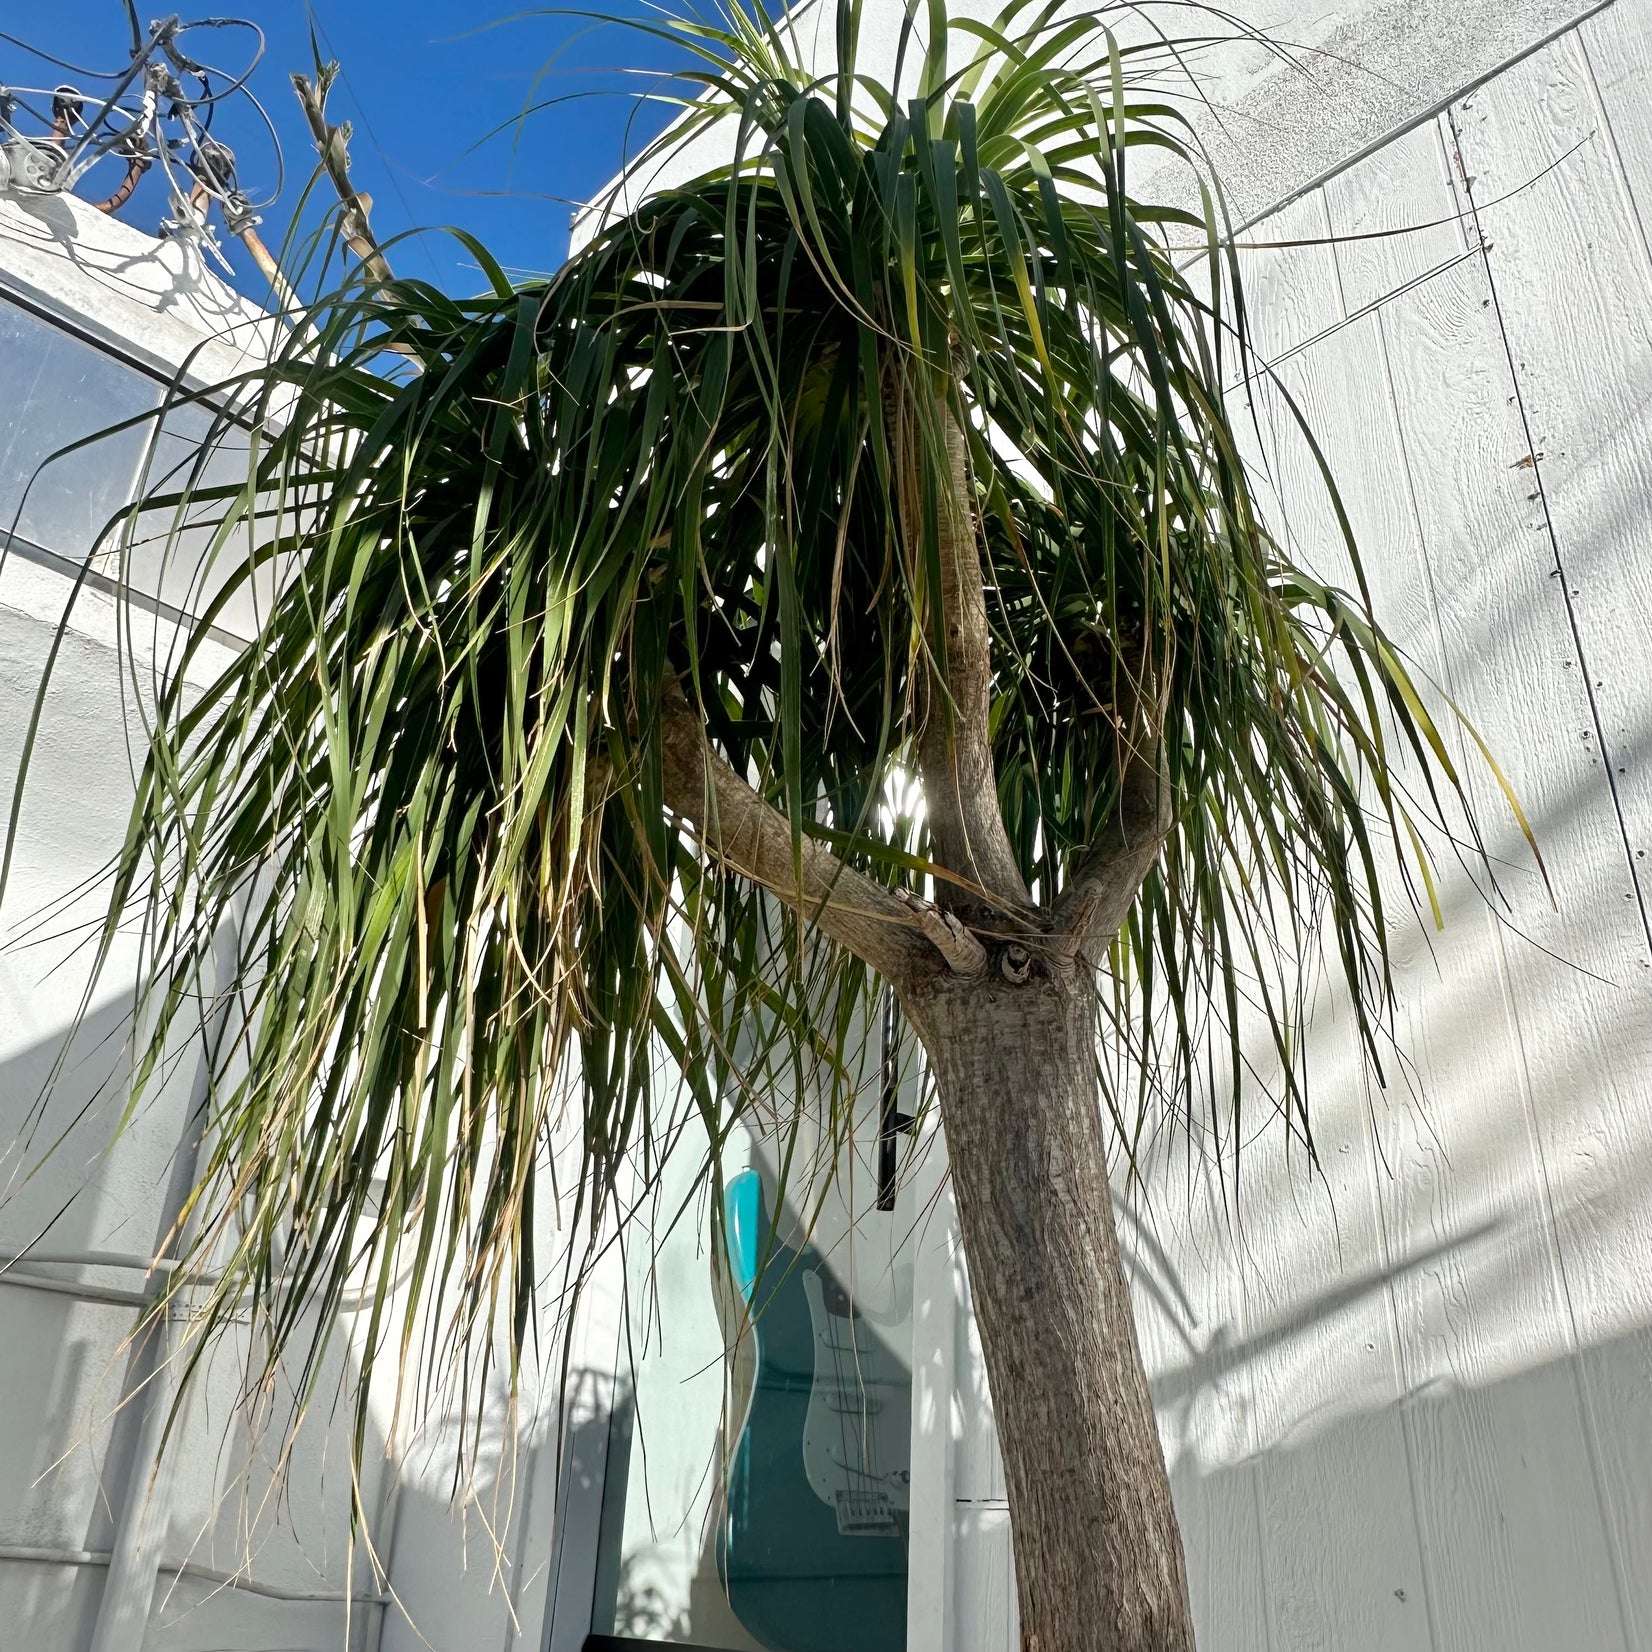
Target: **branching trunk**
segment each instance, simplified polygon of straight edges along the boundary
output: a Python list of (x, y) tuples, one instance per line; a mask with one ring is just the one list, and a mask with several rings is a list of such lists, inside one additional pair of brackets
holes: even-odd
[(908, 1013), (924, 1041), (938, 1086), (959, 1218), (1007, 1480), (1024, 1652), (1191, 1652), (1194, 1642), (1182, 1550), (1113, 1224), (1096, 1078), (1093, 976), (1085, 966), (1041, 957), (1021, 985), (993, 972), (971, 981), (941, 975), (907, 1000)]
[[(1095, 1064), (1097, 966), (1160, 849), (1171, 822), (1155, 718), (1131, 717), (1122, 734), (1120, 802), (1104, 840), (1092, 845), (1063, 900), (1044, 914), (1034, 910), (1002, 824), (991, 746), (992, 645), (964, 436), (950, 405), (937, 406), (946, 462), (938, 483), (939, 587), (931, 592), (946, 644), (932, 665), (920, 757), (933, 857), (979, 887), (987, 901), (937, 896), (993, 940), (967, 971), (954, 964), (898, 983), (906, 1012), (924, 1040), (938, 1087), (963, 1238), (1009, 1489), (1024, 1652), (1192, 1652), (1193, 1636), (1182, 1550), (1113, 1224)], [(942, 457), (913, 440), (910, 401), (897, 401), (894, 428), (903, 482), (902, 527), (913, 543), (919, 465)]]
[[(666, 801), (728, 870), (755, 880), (884, 975), (925, 1044), (936, 1081), (1008, 1486), (1025, 1652), (1192, 1652), (1193, 1638), (1182, 1551), (1113, 1225), (1095, 1062), (1097, 968), (1171, 827), (1155, 720), (1130, 717), (1116, 814), (1052, 909), (1035, 907), (1015, 862), (999, 807), (990, 740), (991, 642), (963, 432), (945, 404), (936, 408), (944, 448), (934, 613), (945, 640), (932, 661), (920, 755), (933, 858), (966, 883), (938, 879), (934, 904), (884, 889), (808, 839), (796, 853), (790, 823), (709, 747), (702, 721), (680, 694), (668, 697), (660, 729)], [(914, 545), (922, 447), (911, 402), (892, 389), (887, 413), (901, 477), (903, 534)]]
[[(985, 893), (985, 902), (943, 882), (936, 890), (938, 904), (982, 917), (1031, 904), (1005, 830), (997, 796), (990, 737), (991, 641), (964, 432), (953, 409), (942, 396), (933, 407), (945, 460), (935, 477), (938, 587), (929, 590), (932, 658), (945, 660), (945, 676), (931, 672), (925, 686), (920, 761), (933, 857)], [(912, 384), (891, 391), (887, 415), (897, 467), (901, 529), (915, 568), (926, 562), (921, 552), (921, 470), (943, 456), (926, 452)], [(933, 394), (927, 385), (915, 394)]]

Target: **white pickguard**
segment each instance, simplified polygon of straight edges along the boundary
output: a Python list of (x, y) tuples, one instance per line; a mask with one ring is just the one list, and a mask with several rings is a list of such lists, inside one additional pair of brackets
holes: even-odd
[(823, 1282), (820, 1271), (806, 1268), (801, 1273), (814, 1335), (814, 1371), (802, 1442), (806, 1476), (815, 1492), (835, 1513), (841, 1535), (891, 1536), (902, 1530), (899, 1518), (909, 1507), (910, 1435), (909, 1407), (910, 1379), (904, 1368), (861, 1315), (834, 1311), (827, 1298), (843, 1299), (834, 1282)]

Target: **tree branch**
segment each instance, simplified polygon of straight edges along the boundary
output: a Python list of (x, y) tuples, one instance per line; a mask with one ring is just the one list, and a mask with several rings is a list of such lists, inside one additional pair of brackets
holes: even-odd
[(1071, 956), (1083, 956), (1094, 960), (1119, 931), (1144, 880), (1157, 859), (1173, 825), (1172, 798), (1156, 735), (1150, 752), (1131, 751), (1127, 757), (1117, 805), (1099, 841), (1087, 852), (1051, 910), (1057, 948)]
[(935, 908), (910, 895), (903, 895), (903, 899), (916, 915), (920, 928), (954, 974), (968, 977), (984, 973), (988, 955), (983, 943), (955, 914)]
[(825, 846), (807, 836), (802, 840), (800, 862), (794, 858), (792, 828), (785, 816), (765, 801), (710, 745), (701, 719), (680, 693), (669, 697), (663, 710), (661, 734), (665, 803), (692, 827), (700, 842), (731, 870), (762, 886), (899, 988), (935, 970), (943, 958), (950, 968), (952, 958), (926, 938), (922, 919), (940, 916), (920, 903), (913, 904), (845, 864)]
[[(944, 678), (931, 661), (923, 708), (924, 722), (919, 755), (929, 829), (936, 860), (1007, 905), (1026, 906), (1031, 902), (1005, 831), (998, 799), (990, 736), (991, 648), (978, 535), (970, 488), (966, 436), (944, 392), (934, 400), (945, 448), (945, 472), (936, 477), (939, 589), (930, 594), (945, 652)], [(922, 556), (922, 467), (928, 460), (914, 394), (929, 394), (927, 370), (919, 366), (892, 387), (888, 414), (897, 469), (901, 529), (909, 557)], [(939, 886), (942, 904), (955, 907), (968, 903), (957, 889)]]

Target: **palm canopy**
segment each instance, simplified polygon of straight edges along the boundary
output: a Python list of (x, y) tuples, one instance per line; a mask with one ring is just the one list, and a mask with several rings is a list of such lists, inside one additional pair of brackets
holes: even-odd
[[(945, 908), (978, 945), (1032, 944), (1111, 832), (1143, 754), (1171, 805), (1162, 852), (1098, 953), (1117, 987), (1097, 1007), (1159, 1093), (1191, 1103), (1209, 1011), (1232, 1039), (1231, 1082), (1210, 1105), (1239, 1106), (1243, 1005), (1272, 1039), (1279, 1099), (1297, 1113), (1295, 972), (1326, 934), (1374, 1063), (1390, 989), (1379, 852), (1402, 850), (1459, 786), (1446, 747), (1362, 592), (1333, 589), (1290, 561), (1260, 520), (1223, 393), (1249, 366), (1238, 280), (1212, 193), (1201, 216), (1133, 201), (1126, 162), (1144, 144), (1198, 166), (1197, 148), (1159, 90), (1176, 48), (1116, 42), (1101, 14), (1015, 3), (992, 24), (910, 14), (889, 86), (856, 72), (857, 6), (841, 0), (836, 67), (817, 77), (768, 18), (661, 24), (696, 53), (698, 87), (668, 145), (728, 120), (737, 158), (612, 220), (550, 280), (513, 288), (478, 249), (493, 286), (476, 300), (368, 276), (314, 307), (281, 356), (255, 377), (257, 472), (223, 494), (221, 543), (240, 546), (220, 606), (277, 560), (291, 571), (256, 640), (199, 694), (174, 670), (160, 702), (112, 904), (111, 925), (150, 889), (150, 1075), (195, 996), (222, 920), (245, 907), (236, 984), (246, 1037), (222, 1045), (196, 1252), (229, 1257), (206, 1322), (258, 1301), (281, 1343), (363, 1276), (375, 1294), (367, 1351), (407, 1337), (433, 1292), (458, 1293), (461, 1327), (505, 1316), (512, 1360), (529, 1332), (536, 1268), (529, 1217), (546, 1180), (546, 1142), (572, 1111), (582, 1157), (569, 1204), (591, 1233), (617, 1201), (627, 1156), (655, 1149), (665, 1085), (685, 1085), (716, 1151), (765, 1074), (794, 1061), (845, 1074), (856, 1008)], [(1018, 889), (943, 857), (912, 785), (926, 741), (953, 728), (943, 562), (959, 498), (981, 552), (995, 792)], [(1422, 776), (1419, 809), (1398, 775)]]

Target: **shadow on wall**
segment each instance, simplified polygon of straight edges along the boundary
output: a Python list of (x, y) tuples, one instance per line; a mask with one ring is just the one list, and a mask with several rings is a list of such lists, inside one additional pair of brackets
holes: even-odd
[[(1558, 1419), (1577, 1415), (1569, 1361), (1560, 1358), (1475, 1390), (1435, 1381), (1378, 1411), (1340, 1415), (1309, 1435), (1276, 1444), (1265, 1456), (1207, 1469), (1187, 1458), (1172, 1472), (1202, 1652), (1253, 1652), (1265, 1646), (1357, 1652), (1559, 1652), (1614, 1652), (1645, 1647), (1631, 1608), (1624, 1612), (1601, 1524), (1584, 1513), (1548, 1547), (1535, 1548), (1521, 1529), (1520, 1509), (1554, 1504), (1572, 1488), (1553, 1482), (1543, 1444)], [(1017, 1645), (1010, 1532), (1003, 1506), (983, 1501), (957, 1505), (953, 1652), (1006, 1652)], [(1453, 1477), (1450, 1460), (1484, 1447), (1487, 1418), (1519, 1423), (1525, 1442), (1500, 1453), (1487, 1478)], [(1436, 1498), (1424, 1501), (1420, 1521), (1404, 1479), (1372, 1469), (1392, 1453), (1402, 1432), (1418, 1443), (1419, 1469), (1435, 1477)], [(1592, 1351), (1603, 1368), (1645, 1362), (1645, 1341), (1631, 1335)]]
[[(146, 1644), (173, 1652), (235, 1645), (329, 1652), (365, 1646), (467, 1652), (473, 1645), (538, 1647), (549, 1563), (548, 1524), (537, 1523), (546, 1553), (526, 1549), (527, 1518), (554, 1490), (555, 1444), (531, 1385), (514, 1412), (498, 1378), (469, 1419), (433, 1418), (390, 1454), (382, 1427), (370, 1431), (359, 1489), (367, 1526), (352, 1548), (349, 1448), (354, 1367), (346, 1325), (335, 1338), (301, 1429), (287, 1442), (294, 1388), (284, 1377), (246, 1409), (247, 1340), (224, 1341), (199, 1371), (172, 1442), (161, 1570)], [(97, 1615), (106, 1568), (67, 1557), (109, 1553), (131, 1461), (138, 1412), (119, 1408), (132, 1357), (136, 1307), (0, 1281), (0, 1547), (48, 1552), (59, 1560), (0, 1558), (0, 1623), (28, 1626), (28, 1645), (43, 1652), (83, 1652)], [(0, 1061), (0, 1132), (25, 1172), (9, 1176), (0, 1205), (0, 1244), (64, 1251), (108, 1250), (151, 1256), (163, 1236), (164, 1194), (187, 1108), (192, 1069), (187, 1063), (112, 1145), (126, 1063), (127, 1005), (119, 1002), (92, 1013), (71, 1045), (26, 1159), (24, 1126), (63, 1047), (61, 1037), (36, 1042)], [(134, 1270), (25, 1262), (34, 1274), (130, 1293), (142, 1283)], [(454, 1444), (464, 1426), (483, 1466), (462, 1500), (454, 1506)], [(386, 1606), (369, 1551), (376, 1552), (400, 1604)], [(289, 1598), (225, 1586), (224, 1576), (247, 1576)], [(388, 1393), (371, 1413), (376, 1426), (391, 1408)]]
[[(384, 1530), (390, 1583), (396, 1598), (386, 1612), (381, 1652), (468, 1652), (477, 1645), (540, 1652), (557, 1556), (552, 1539), (559, 1478), (564, 1482), (586, 1462), (590, 1443), (575, 1426), (559, 1464), (557, 1428), (560, 1371), (524, 1372), (522, 1391), (513, 1407), (505, 1382), (496, 1371), (478, 1410), (432, 1419), (395, 1457), (395, 1483), (387, 1498)], [(570, 1372), (569, 1410), (588, 1433), (607, 1433), (607, 1407), (590, 1405), (586, 1389), (598, 1378), (577, 1369)], [(481, 1460), (471, 1483), (459, 1488), (456, 1445), (462, 1433)]]
[[(67, 1049), (60, 1036), (24, 1047), (0, 1063), (0, 1135), (7, 1147), (0, 1197), (0, 1241), (13, 1251), (37, 1239), (42, 1250), (111, 1250), (151, 1256), (158, 1238), (157, 1221), (185, 1109), (170, 1090), (161, 1093), (122, 1140), (111, 1147), (110, 1136), (123, 1104), (118, 1079), (126, 1068), (126, 1006), (118, 1003), (93, 1011)], [(107, 1551), (112, 1536), (111, 1509), (126, 1479), (135, 1426), (132, 1413), (116, 1414), (131, 1358), (136, 1308), (0, 1280), (0, 1392), (7, 1402), (0, 1437), (0, 1543), (52, 1551)], [(7, 1621), (60, 1627), (64, 1647), (83, 1645), (101, 1592), (101, 1572), (64, 1566), (0, 1561), (0, 1612)], [(22, 1268), (63, 1281), (81, 1280), (121, 1292), (137, 1289), (142, 1277), (130, 1270), (22, 1264)], [(62, 1069), (48, 1106), (36, 1115), (43, 1087), (61, 1055)]]
[[(1599, 819), (1600, 761), (1584, 741), (1561, 777), (1514, 774), (1555, 873), (1558, 911), (1549, 907), (1503, 821), (1491, 846), (1515, 895), (1517, 930), (1492, 917), (1460, 876), (1448, 884), (1445, 932), (1398, 935), (1401, 1045), (1417, 1065), (1386, 1097), (1363, 1088), (1335, 1008), (1318, 1007), (1312, 1025), (1319, 1162), (1311, 1167), (1274, 1118), (1246, 1141), (1238, 1179), (1166, 1128), (1145, 1150), (1144, 1192), (1115, 1206), (1186, 1545), (1203, 1649), (1275, 1646), (1518, 1652), (1652, 1648), (1652, 1580), (1645, 1565), (1652, 1520), (1645, 1470), (1652, 1454), (1652, 1257), (1646, 1188), (1652, 1184), (1647, 967), (1622, 840)], [(978, 1622), (958, 1652), (1013, 1646), (1008, 1528), (984, 1376), (964, 1319), (958, 1348), (960, 1588), (980, 1586), (958, 1618)], [(1637, 774), (1647, 746), (1644, 723), (1619, 731), (1615, 758)]]
[[(1618, 1574), (1624, 1560), (1601, 1506), (1598, 1469), (1585, 1442), (1576, 1362), (1565, 1354), (1488, 1383), (1431, 1376), (1374, 1411), (1334, 1414), (1278, 1441), (1263, 1456), (1208, 1469), (1191, 1457), (1172, 1475), (1177, 1504), (1200, 1512), (1185, 1522), (1190, 1584), (1210, 1652), (1235, 1652), (1273, 1639), (1300, 1647), (1458, 1649), (1464, 1652), (1603, 1652), (1645, 1647)], [(1647, 1368), (1649, 1340), (1640, 1332), (1589, 1349), (1583, 1363), (1595, 1373)]]

